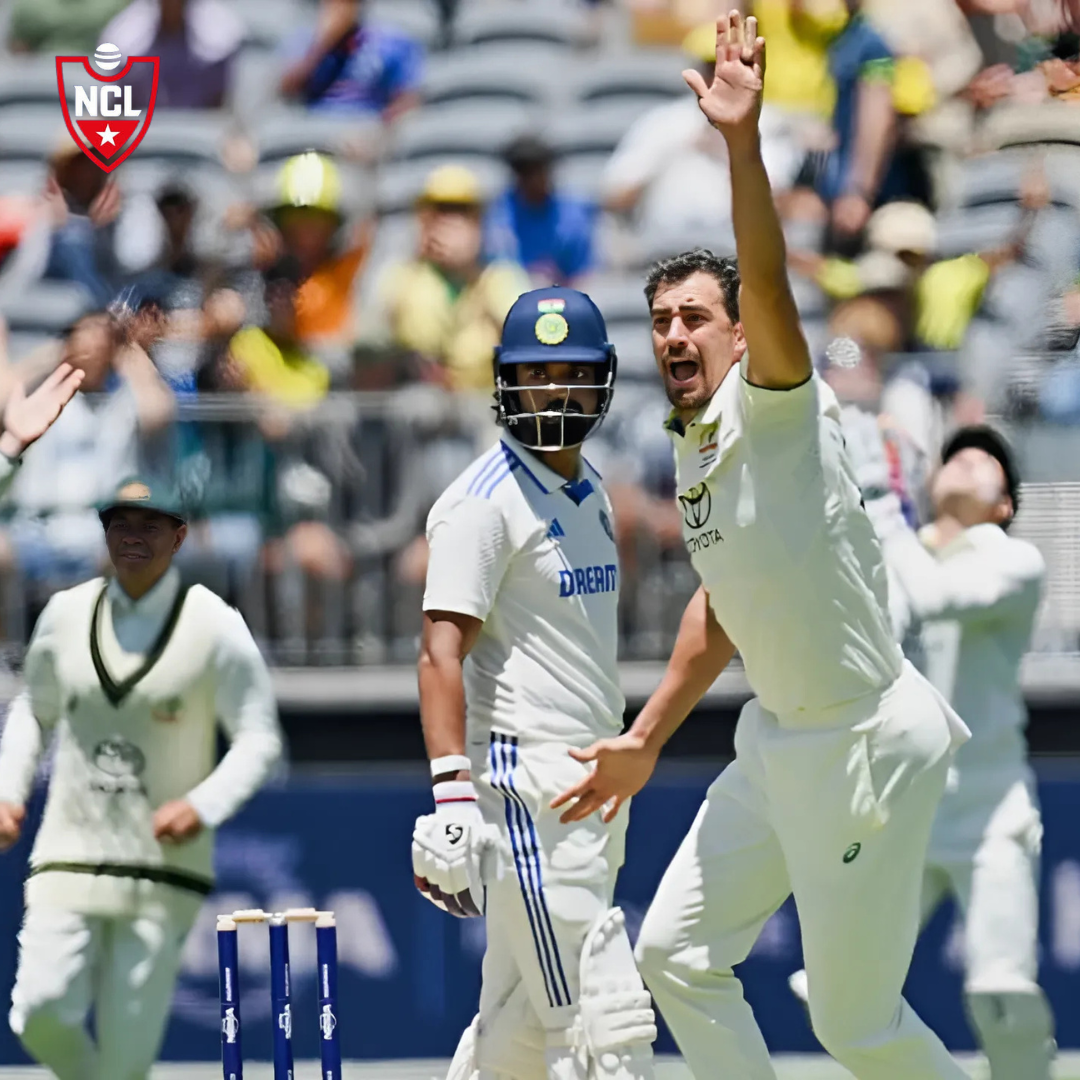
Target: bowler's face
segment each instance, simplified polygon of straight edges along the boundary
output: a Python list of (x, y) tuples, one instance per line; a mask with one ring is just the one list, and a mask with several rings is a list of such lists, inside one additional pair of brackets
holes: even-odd
[(746, 349), (741, 323), (732, 324), (725, 307), (721, 284), (710, 274), (698, 271), (680, 283), (659, 286), (651, 307), (653, 351), (668, 399), (684, 419), (688, 419), (707, 404), (732, 366), (740, 360)]

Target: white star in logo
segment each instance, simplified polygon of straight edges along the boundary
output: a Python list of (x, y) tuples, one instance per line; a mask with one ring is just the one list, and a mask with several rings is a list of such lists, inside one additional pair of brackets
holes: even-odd
[(101, 145), (103, 146), (107, 143), (115, 147), (116, 143), (116, 138), (120, 132), (116, 131), (113, 131), (107, 123), (105, 130), (104, 128), (99, 134), (101, 141)]

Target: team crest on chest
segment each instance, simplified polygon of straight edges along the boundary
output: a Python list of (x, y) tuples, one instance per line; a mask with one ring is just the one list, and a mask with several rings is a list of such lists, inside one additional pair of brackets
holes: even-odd
[(698, 458), (698, 469), (704, 469), (709, 467), (716, 461), (719, 447), (718, 435), (719, 429), (719, 422), (704, 427), (699, 435)]
[(183, 703), (181, 696), (175, 695), (154, 705), (151, 711), (152, 718), (156, 721), (166, 723), (178, 721)]

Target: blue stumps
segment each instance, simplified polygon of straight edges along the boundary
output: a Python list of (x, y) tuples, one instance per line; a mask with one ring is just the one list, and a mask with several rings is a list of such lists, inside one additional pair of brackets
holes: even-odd
[(288, 923), (283, 915), (275, 915), (270, 919), (269, 930), (271, 990), (272, 1002), (274, 1080), (293, 1080), (294, 1070), (292, 1040), (291, 978), (289, 956)]
[(338, 971), (336, 922), (333, 913), (320, 913), (316, 922), (319, 1026), (319, 1036), (322, 1080), (341, 1080), (341, 1053), (338, 1026), (337, 977)]
[(222, 1057), (224, 1080), (242, 1080), (243, 1066), (241, 1038), (239, 970), (239, 958), (236, 922), (229, 916), (219, 916), (217, 922), (217, 942), (218, 946)]

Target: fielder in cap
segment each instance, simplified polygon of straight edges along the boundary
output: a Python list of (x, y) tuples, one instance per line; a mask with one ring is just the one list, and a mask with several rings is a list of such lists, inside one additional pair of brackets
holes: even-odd
[[(971, 726), (973, 737), (957, 754), (954, 771), (934, 823), (923, 881), (922, 919), (927, 922), (947, 894), (955, 898), (963, 919), (964, 993), (968, 1016), (989, 1062), (992, 1080), (1049, 1080), (1054, 1050), (1052, 1014), (1038, 982), (1038, 888), (1042, 822), (1024, 736), (1027, 717), (1020, 680), (1020, 662), (1029, 647), (1045, 575), (1044, 559), (1032, 544), (1007, 534), (1019, 504), (1019, 476), (1010, 448), (998, 432), (982, 425), (960, 429), (944, 444), (941, 465), (930, 485), (934, 519), (917, 534), (908, 527), (895, 494), (889, 492), (889, 468), (877, 419), (845, 410), (845, 433), (866, 503), (883, 545), (898, 637), (917, 646), (908, 655), (919, 657), (927, 676)], [(808, 988), (804, 973), (795, 973), (791, 988), (804, 999)]]
[(717, 64), (711, 85), (696, 70), (683, 73), (702, 110), (728, 143), (738, 264), (698, 249), (658, 263), (647, 280), (655, 358), (673, 409), (669, 420), (686, 544), (702, 585), (686, 610), (665, 677), (628, 732), (575, 755), (596, 768), (561, 797), (566, 821), (591, 821), (603, 807), (608, 817), (649, 778), (662, 748), (739, 648), (755, 698), (743, 708), (735, 734), (736, 758), (712, 785), (644, 920), (636, 946), (641, 971), (695, 1076), (776, 1080), (767, 1047), (733, 968), (745, 959), (768, 918), (794, 893), (799, 913), (813, 1027), (822, 1045), (859, 1080), (963, 1080), (965, 1073), (901, 995), (918, 930), (922, 871), (932, 824), (954, 751), (970, 734), (938, 692), (905, 660), (891, 633), (883, 557), (845, 450), (836, 398), (814, 373), (787, 277), (785, 243), (762, 158), (758, 122), (764, 78), (765, 41), (756, 35), (756, 21), (733, 12), (717, 22)]
[(617, 361), (600, 312), (587, 296), (568, 288), (549, 288), (524, 293), (506, 317), (495, 359), (496, 406), (503, 437), (452, 484), (431, 510), (427, 528), (430, 551), (419, 674), (421, 716), (434, 784), (435, 813), (418, 819), (412, 841), (416, 886), (434, 903), (455, 915), (486, 917), (487, 941), (479, 1014), (462, 1039), (449, 1074), (452, 1080), (643, 1080), (653, 1077), (651, 1045), (657, 1033), (648, 995), (636, 970), (621, 911), (612, 906), (616, 875), (623, 861), (626, 815), (609, 824), (595, 814), (579, 825), (564, 825), (549, 804), (561, 789), (582, 779), (588, 770), (566, 752), (622, 730), (624, 704), (616, 664), (619, 570), (608, 499), (599, 476), (582, 455), (582, 444), (602, 422), (612, 398)]
[[(269, 673), (240, 614), (203, 586), (185, 587), (171, 561), (186, 538), (186, 508), (173, 491), (148, 478), (131, 477), (99, 511), (113, 574), (54, 594), (38, 620), (25, 660), (25, 688), (12, 705), (0, 745), (0, 841), (6, 847), (18, 841), (39, 758), (54, 737), (58, 745), (42, 823), (32, 849), (10, 1024), (29, 1053), (62, 1080), (114, 1080), (147, 1076), (161, 1042), (185, 939), (205, 896), (212, 890), (213, 831), (255, 793), (281, 756), (282, 744)], [(219, 721), (231, 744), (220, 764), (215, 762), (215, 733)], [(93, 1011), (94, 1037), (86, 1026)]]

